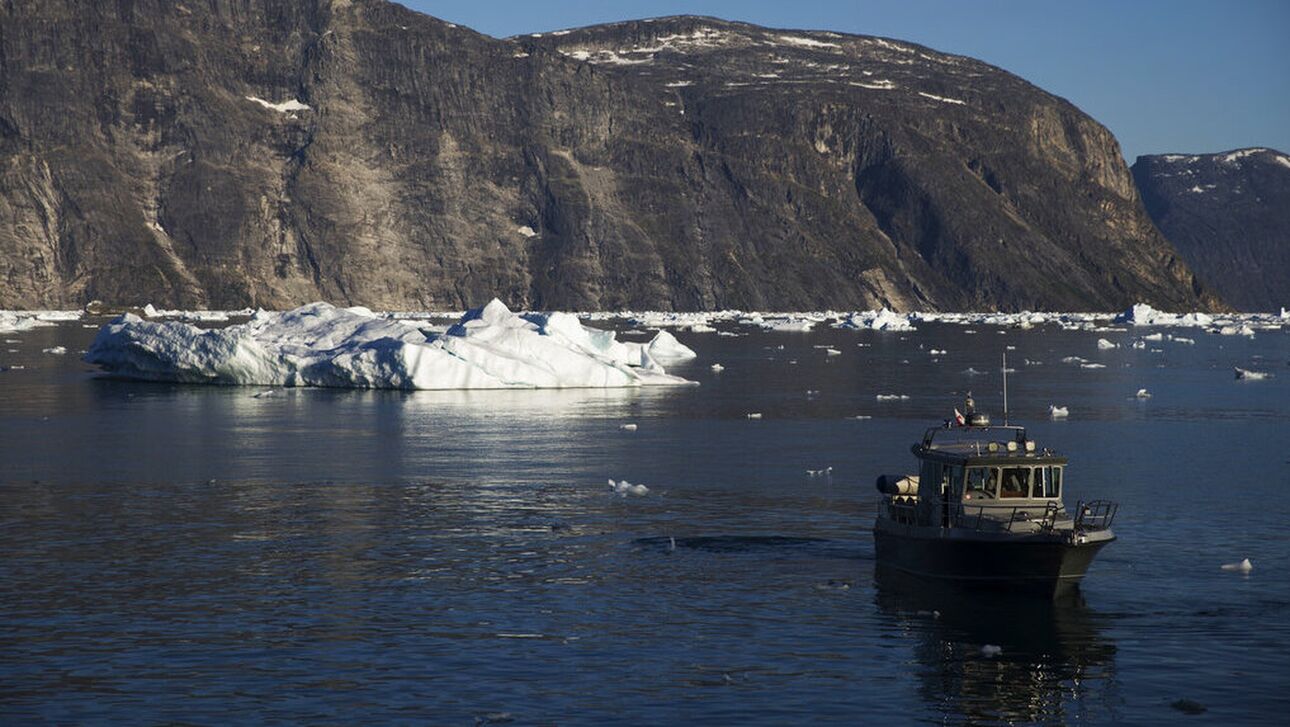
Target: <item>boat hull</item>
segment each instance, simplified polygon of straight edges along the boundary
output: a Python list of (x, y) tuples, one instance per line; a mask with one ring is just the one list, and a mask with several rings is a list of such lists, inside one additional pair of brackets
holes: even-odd
[(918, 577), (952, 582), (964, 586), (1021, 591), (1047, 595), (1056, 595), (1076, 588), (1099, 551), (1115, 539), (1112, 534), (1075, 543), (1060, 536), (1042, 535), (999, 538), (983, 537), (978, 534), (958, 535), (952, 530), (935, 530), (935, 535), (909, 529), (905, 532), (879, 527), (874, 532), (878, 565)]

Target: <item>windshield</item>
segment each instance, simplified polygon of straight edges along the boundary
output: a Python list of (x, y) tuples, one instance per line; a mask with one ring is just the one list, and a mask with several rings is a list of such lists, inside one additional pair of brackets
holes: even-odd
[(972, 467), (967, 469), (967, 477), (964, 500), (976, 499), (992, 499), (998, 497), (998, 468), (980, 467)]
[(1030, 498), (1030, 467), (1003, 467), (1002, 470), (1000, 498)]

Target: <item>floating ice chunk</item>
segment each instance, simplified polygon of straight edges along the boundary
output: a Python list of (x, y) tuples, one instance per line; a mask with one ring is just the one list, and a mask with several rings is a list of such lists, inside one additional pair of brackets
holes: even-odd
[(1119, 348), (1118, 344), (1110, 342), (1110, 341), (1104, 338), (1099, 338), (1097, 342), (1097, 346), (1099, 350), (1109, 350)]
[(838, 328), (843, 328), (863, 330), (892, 331), (909, 331), (916, 330), (907, 317), (884, 308), (878, 311), (869, 311), (852, 313), (845, 319), (834, 325)]
[(847, 417), (847, 419), (854, 420), (867, 420), (872, 419), (872, 415), (855, 415), (853, 416)]
[(152, 322), (127, 313), (102, 328), (84, 359), (120, 376), (145, 380), (242, 385), (425, 389), (628, 387), (692, 383), (666, 373), (655, 356), (679, 357), (694, 353), (663, 331), (649, 344), (616, 341), (614, 332), (583, 327), (574, 316), (564, 313), (516, 315), (498, 300), (467, 313), (444, 334), (428, 332), (411, 323), (380, 317), (362, 308), (341, 309), (326, 303), (315, 303), (282, 313), (257, 312), (247, 323), (207, 331), (179, 321)]
[(961, 374), (972, 376), (983, 375), (987, 372), (982, 371), (978, 371), (971, 367), (961, 372)]
[(1145, 349), (1147, 344), (1145, 340), (1139, 339), (1134, 341), (1131, 345), (1132, 348), (1138, 350)]
[(831, 475), (833, 469), (832, 465), (825, 468), (816, 470), (808, 469), (806, 471), (807, 475), (812, 478)]
[(1151, 398), (1152, 395), (1150, 393), (1146, 388), (1141, 388), (1135, 393), (1135, 398), (1140, 399), (1144, 399)]
[(1065, 406), (1059, 407), (1055, 405), (1050, 405), (1049, 410), (1050, 418), (1066, 418), (1069, 414), (1069, 409)]
[(826, 348), (825, 351), (828, 356), (836, 356), (841, 355), (842, 351), (832, 348)]
[(633, 484), (625, 480), (616, 482), (612, 479), (608, 479), (609, 486), (614, 493), (622, 497), (633, 496), (640, 497), (649, 493), (649, 488), (641, 484)]
[(0, 311), (0, 333), (16, 333), (42, 327), (47, 327), (55, 324), (50, 321), (42, 320), (36, 313), (24, 311)]
[(253, 398), (263, 398), (275, 396), (279, 393), (279, 389), (266, 389), (268, 390), (263, 390), (253, 395)]
[(746, 414), (746, 419), (762, 419), (763, 417), (762, 413), (758, 412), (755, 412)]
[(1164, 340), (1164, 335), (1161, 333), (1154, 333), (1152, 334), (1144, 335), (1141, 339), (1145, 341), (1158, 342)]
[(710, 370), (715, 373), (719, 373), (725, 369), (725, 367), (719, 363), (711, 364)]
[(876, 394), (876, 400), (881, 401), (901, 401), (911, 398), (907, 395), (901, 394)]
[(1268, 373), (1244, 369), (1238, 367), (1234, 367), (1235, 378), (1239, 380), (1263, 380), (1268, 378), (1272, 375)]
[(1195, 345), (1195, 340), (1191, 338), (1181, 337), (1175, 337), (1171, 336), (1170, 340), (1177, 343), (1187, 345)]
[(634, 423), (627, 423), (619, 426), (619, 430), (632, 432), (637, 431), (638, 425)]
[(657, 360), (680, 360), (694, 358), (698, 355), (690, 348), (680, 343), (672, 334), (665, 330), (661, 330), (647, 346), (646, 350), (649, 356)]
[(54, 346), (56, 347), (45, 348), (41, 351), (46, 354), (57, 355), (63, 355), (67, 353), (67, 349), (63, 346)]
[(1103, 364), (1099, 363), (1085, 362), (1087, 363), (1081, 363), (1080, 367), (1084, 369), (1103, 369), (1107, 367)]
[(1002, 647), (994, 644), (986, 644), (981, 647), (981, 654), (989, 659), (1002, 654), (1003, 650)]
[(1063, 358), (1062, 361), (1063, 363), (1072, 364), (1082, 364), (1088, 361), (1078, 356), (1069, 356)]
[(940, 350), (933, 348), (928, 352), (932, 355), (936, 356), (940, 355), (944, 355), (948, 353), (947, 351), (942, 349)]
[(1249, 558), (1245, 558), (1241, 562), (1237, 563), (1223, 564), (1220, 568), (1225, 571), (1233, 571), (1247, 573), (1253, 569), (1253, 566)]

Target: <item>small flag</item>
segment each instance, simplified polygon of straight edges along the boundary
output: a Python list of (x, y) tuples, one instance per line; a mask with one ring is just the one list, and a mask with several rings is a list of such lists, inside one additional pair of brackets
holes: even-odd
[(966, 421), (964, 415), (962, 414), (955, 407), (954, 412), (954, 420), (957, 426), (961, 426), (965, 425)]

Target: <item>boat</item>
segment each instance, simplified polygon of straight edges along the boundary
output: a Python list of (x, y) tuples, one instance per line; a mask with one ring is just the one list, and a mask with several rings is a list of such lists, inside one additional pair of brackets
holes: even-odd
[(920, 463), (918, 474), (879, 476), (876, 485), (882, 497), (874, 529), (878, 565), (912, 575), (965, 586), (999, 588), (1056, 596), (1077, 588), (1098, 552), (1117, 538), (1111, 528), (1119, 505), (1109, 500), (1080, 501), (1072, 511), (1062, 501), (1068, 458), (1037, 444), (1020, 425), (991, 426), (988, 415), (976, 411), (969, 393), (965, 413), (929, 429), (911, 451)]

